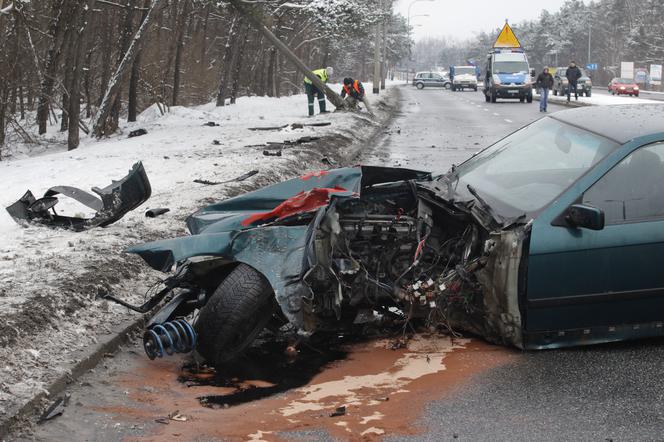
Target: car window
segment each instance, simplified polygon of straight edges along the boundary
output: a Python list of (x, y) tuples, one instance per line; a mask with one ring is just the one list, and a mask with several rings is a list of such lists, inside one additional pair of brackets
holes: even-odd
[(646, 221), (651, 219), (664, 217), (664, 143), (657, 143), (637, 150), (627, 157), (604, 176), (584, 194), (583, 203), (602, 209), (605, 213), (605, 224), (615, 224), (636, 221)]
[(489, 203), (493, 205), (497, 212), (507, 217), (517, 216), (523, 213), (534, 213), (547, 205), (608, 154), (618, 147), (616, 143), (600, 136), (548, 117), (540, 120), (505, 138), (456, 168), (460, 176), (457, 190), (463, 194), (468, 183), (476, 188)]
[(441, 76), (438, 74), (434, 74), (436, 73), (432, 74), (432, 78), (434, 79), (438, 79), (437, 80), (441, 79)]

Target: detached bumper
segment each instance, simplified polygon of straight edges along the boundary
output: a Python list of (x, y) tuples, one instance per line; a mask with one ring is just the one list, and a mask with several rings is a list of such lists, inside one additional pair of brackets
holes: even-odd
[[(80, 231), (95, 227), (101, 227), (109, 225), (121, 219), (125, 214), (141, 205), (151, 196), (151, 187), (146, 173), (142, 163), (138, 162), (132, 167), (127, 176), (118, 181), (114, 181), (108, 186), (102, 189), (93, 186), (92, 190), (98, 197), (75, 187), (65, 186), (56, 186), (47, 190), (42, 198), (37, 199), (29, 190), (15, 203), (6, 208), (8, 212), (17, 223), (27, 222)], [(91, 218), (72, 217), (59, 215), (54, 208), (59, 201), (56, 195), (63, 195), (74, 199), (84, 205), (96, 211), (95, 216)]]

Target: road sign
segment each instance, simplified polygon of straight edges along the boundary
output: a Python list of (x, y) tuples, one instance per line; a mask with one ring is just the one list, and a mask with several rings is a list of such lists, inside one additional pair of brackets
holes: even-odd
[(586, 69), (590, 71), (596, 71), (598, 69), (598, 65), (595, 63), (590, 63), (586, 65)]
[(507, 22), (505, 24), (495, 43), (493, 47), (496, 48), (521, 48), (521, 45), (519, 41), (511, 28)]

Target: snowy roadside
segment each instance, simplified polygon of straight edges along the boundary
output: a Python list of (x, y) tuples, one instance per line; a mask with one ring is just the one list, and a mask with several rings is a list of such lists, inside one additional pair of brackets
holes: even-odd
[[(122, 134), (100, 141), (85, 139), (78, 150), (67, 152), (61, 144), (48, 149), (47, 153), (32, 157), (19, 153), (13, 160), (0, 162), (0, 174), (3, 178), (0, 205), (4, 208), (19, 199), (28, 188), (37, 196), (53, 185), (72, 185), (88, 191), (92, 186), (103, 187), (125, 176), (133, 163), (142, 160), (153, 188), (151, 200), (111, 226), (78, 233), (41, 227), (19, 227), (4, 210), (0, 210), (0, 426), (36, 395), (43, 392), (53, 380), (67, 373), (80, 359), (80, 350), (93, 347), (100, 337), (138, 315), (99, 298), (103, 294), (112, 293), (134, 303), (142, 302), (145, 291), (164, 275), (150, 270), (140, 259), (122, 252), (127, 246), (155, 239), (185, 234), (184, 219), (201, 206), (267, 184), (335, 165), (341, 166), (357, 160), (358, 152), (372, 148), (367, 144), (390, 117), (397, 103), (392, 87), (374, 103), (379, 117), (373, 122), (364, 114), (338, 113), (306, 118), (306, 98), (302, 95), (277, 99), (257, 97), (242, 99), (233, 107), (217, 108), (212, 104), (189, 108), (174, 107), (163, 117), (154, 106), (142, 113), (138, 122), (121, 125)], [(265, 143), (296, 140), (302, 137), (318, 137), (316, 141), (285, 147), (282, 156), (263, 156)], [(259, 174), (240, 184), (205, 185), (193, 183), (194, 178), (218, 182), (232, 179), (252, 170), (258, 170)], [(250, 131), (251, 127), (268, 127), (324, 122), (332, 123), (325, 127), (285, 128), (280, 130)], [(167, 206), (171, 211), (157, 218), (144, 218), (145, 209)], [(146, 128), (147, 135), (127, 139), (128, 132)], [(71, 213), (89, 212), (81, 206), (70, 206)], [(50, 132), (47, 136), (57, 142), (59, 135)], [(205, 126), (213, 121), (220, 126)]]
[[(592, 97), (579, 96), (578, 101), (573, 98), (568, 105), (566, 96), (556, 96), (550, 94), (547, 102), (562, 105), (566, 105), (571, 107), (588, 106), (601, 106), (610, 105), (633, 104), (662, 103), (660, 101), (626, 96), (617, 96), (598, 94), (592, 94)], [(533, 97), (537, 100), (540, 100), (540, 95), (537, 94)]]

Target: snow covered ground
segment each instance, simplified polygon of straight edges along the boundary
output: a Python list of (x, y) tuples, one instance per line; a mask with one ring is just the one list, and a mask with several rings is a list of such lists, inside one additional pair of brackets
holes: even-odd
[[(652, 100), (627, 96), (614, 96), (594, 93), (591, 97), (579, 96), (578, 103), (585, 105), (601, 106), (608, 105), (631, 104), (661, 103), (661, 101)], [(566, 101), (566, 96), (555, 96), (551, 93), (549, 96), (549, 102), (556, 103), (561, 103)], [(572, 102), (576, 102), (573, 96), (572, 97)], [(535, 97), (539, 98), (538, 93)]]
[[(75, 352), (96, 342), (98, 335), (137, 315), (99, 298), (109, 292), (136, 303), (142, 302), (146, 290), (163, 276), (151, 270), (139, 259), (122, 252), (127, 246), (160, 238), (185, 234), (184, 219), (199, 207), (252, 188), (315, 170), (329, 168), (323, 157), (339, 165), (352, 160), (348, 155), (374, 134), (390, 111), (388, 90), (374, 106), (378, 111), (378, 121), (371, 121), (366, 114), (336, 113), (307, 118), (306, 96), (276, 98), (256, 97), (241, 99), (233, 106), (218, 108), (211, 104), (191, 108), (173, 107), (163, 117), (155, 106), (144, 111), (137, 122), (121, 124), (121, 134), (99, 141), (85, 137), (79, 149), (67, 153), (65, 137), (54, 128), (40, 139), (43, 146), (15, 149), (9, 160), (0, 162), (0, 206), (5, 207), (17, 201), (28, 188), (38, 197), (53, 185), (72, 185), (88, 191), (92, 186), (103, 187), (124, 176), (136, 161), (143, 162), (152, 186), (152, 197), (146, 203), (111, 226), (79, 233), (42, 227), (18, 225), (0, 208), (0, 422), (75, 362)], [(285, 148), (281, 157), (263, 155), (264, 143), (294, 140), (304, 136), (321, 137), (319, 141)], [(225, 181), (255, 169), (260, 173), (242, 183), (211, 186), (193, 183), (194, 179)], [(330, 122), (331, 126), (251, 132), (248, 128), (322, 122)], [(151, 219), (144, 217), (145, 209), (166, 206), (172, 211), (160, 217)], [(69, 205), (68, 209), (71, 214), (90, 213), (84, 206)], [(147, 135), (128, 139), (129, 132), (140, 128), (147, 129)], [(216, 127), (205, 126), (209, 122), (219, 123)]]

